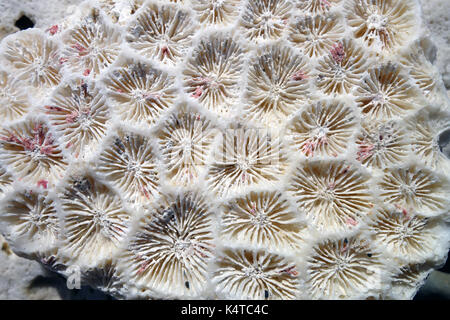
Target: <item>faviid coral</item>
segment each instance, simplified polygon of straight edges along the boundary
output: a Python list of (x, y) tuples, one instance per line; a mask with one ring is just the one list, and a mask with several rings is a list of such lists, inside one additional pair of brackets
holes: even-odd
[(0, 231), (15, 252), (67, 277), (78, 267), (81, 282), (123, 299), (411, 299), (429, 273), (445, 261), (450, 244), (450, 162), (443, 142), (450, 133), (450, 104), (437, 69), (429, 59), (432, 46), (422, 21), (420, 4), (415, 0), (197, 0), (173, 1), (146, 0), (86, 0), (67, 18), (47, 30), (30, 29), (7, 36), (0, 45)]

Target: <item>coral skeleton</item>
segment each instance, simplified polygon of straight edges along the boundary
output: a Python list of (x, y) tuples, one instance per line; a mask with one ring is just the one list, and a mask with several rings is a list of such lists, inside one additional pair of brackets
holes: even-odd
[(369, 168), (374, 167), (381, 169), (389, 168), (398, 163), (404, 162), (409, 151), (408, 136), (403, 123), (392, 121), (383, 122), (366, 120), (361, 124), (362, 128), (358, 135), (356, 142), (358, 149), (356, 156), (356, 160)]
[(206, 108), (223, 116), (231, 116), (232, 110), (229, 108), (238, 100), (240, 75), (242, 71), (244, 48), (240, 47), (238, 42), (225, 34), (216, 34), (213, 36), (205, 36), (196, 47), (186, 62), (186, 66), (183, 72), (184, 85), (186, 92), (201, 103)]
[(380, 260), (380, 254), (368, 245), (368, 240), (353, 238), (346, 238), (337, 240), (328, 240), (318, 244), (313, 249), (313, 253), (307, 262), (307, 283), (313, 298), (318, 299), (328, 298), (343, 299), (353, 296), (353, 297), (364, 296), (365, 292), (371, 290), (373, 295), (379, 294), (380, 288), (383, 282), (383, 266)]
[(86, 82), (81, 79), (75, 79), (74, 83), (63, 85), (53, 93), (52, 99), (49, 105), (43, 106), (55, 131), (59, 133), (64, 142), (64, 148), (70, 150), (75, 157), (84, 156), (88, 154), (88, 148), (94, 148), (105, 136), (107, 124), (110, 118), (110, 109), (98, 89), (94, 87), (95, 83), (91, 86)]
[(83, 2), (61, 21), (43, 29), (33, 28), (6, 36), (0, 46), (0, 231), (14, 252), (70, 279), (76, 269), (83, 283), (119, 299), (412, 299), (432, 271), (444, 264), (450, 245), (450, 103), (439, 72), (433, 62), (434, 48), (423, 21), (419, 0), (91, 0)]
[(256, 0), (254, 1), (246, 1), (246, 6), (242, 14), (241, 23), (243, 30), (246, 34), (248, 39), (257, 42), (261, 40), (276, 39), (281, 37), (285, 29), (291, 14), (292, 5), (290, 1), (284, 0)]
[(170, 61), (174, 63), (185, 55), (186, 51), (190, 48), (195, 26), (194, 21), (189, 12), (179, 9), (176, 5), (172, 4), (160, 6), (152, 3), (145, 7), (145, 11), (140, 11), (134, 22), (129, 28), (127, 40), (131, 47), (135, 49), (142, 55), (151, 59), (156, 59), (162, 62)]
[(212, 256), (213, 246), (213, 220), (214, 216), (205, 199), (189, 191), (176, 195), (171, 193), (164, 196), (155, 208), (149, 209), (139, 222), (139, 226), (131, 236), (124, 255), (122, 267), (143, 291), (160, 291), (160, 294), (167, 294), (167, 290), (174, 295), (179, 295), (187, 297), (197, 297), (205, 293), (207, 270)]
[(248, 186), (266, 186), (278, 182), (283, 174), (286, 170), (286, 159), (284, 155), (283, 146), (280, 140), (276, 137), (270, 135), (270, 130), (261, 130), (244, 128), (226, 130), (223, 135), (221, 141), (216, 146), (217, 150), (214, 154), (214, 158), (210, 166), (208, 174), (208, 183), (212, 191), (220, 197), (226, 197), (234, 193), (243, 192)]
[(329, 51), (328, 55), (324, 56), (319, 62), (317, 68), (317, 85), (324, 93), (329, 95), (334, 94), (341, 94), (348, 93), (359, 84), (362, 83), (362, 76), (365, 72), (368, 65), (371, 59), (363, 48), (354, 40), (343, 39), (345, 40), (336, 42)]
[(335, 5), (340, 3), (343, 0), (296, 0), (297, 6), (300, 9), (301, 13), (307, 14), (313, 16), (322, 14), (326, 13), (332, 9)]
[(156, 122), (163, 111), (171, 107), (176, 95), (176, 89), (173, 85), (174, 81), (174, 77), (163, 71), (138, 61), (113, 70), (105, 81), (114, 113), (121, 119), (135, 125), (151, 124)]
[(358, 224), (361, 217), (368, 214), (374, 205), (372, 202), (373, 197), (369, 189), (368, 183), (368, 176), (356, 167), (336, 161), (329, 161), (319, 160), (310, 162), (302, 163), (298, 166), (293, 175), (288, 191), (297, 205), (300, 211), (304, 211), (306, 215), (316, 227), (324, 232), (334, 232), (352, 228)]
[(364, 114), (371, 118), (384, 120), (388, 119), (392, 119), (396, 117), (403, 116), (408, 112), (415, 109), (420, 102), (420, 98), (415, 89), (408, 82), (408, 78), (401, 75), (401, 69), (396, 65), (388, 64), (377, 68), (370, 70), (368, 76), (357, 89), (356, 93), (358, 106)]
[(164, 161), (168, 171), (168, 176), (174, 185), (188, 185), (197, 181), (204, 170), (206, 164), (207, 158), (211, 151), (212, 145), (217, 132), (213, 124), (190, 107), (180, 107), (179, 111), (171, 116), (163, 125), (158, 133), (159, 143)]
[(44, 35), (42, 31), (33, 29), (34, 30), (26, 30), (15, 40), (13, 36), (4, 45), (3, 55), (7, 62), (11, 68), (11, 75), (15, 75), (27, 83), (35, 87), (53, 87), (59, 83), (61, 79), (60, 68), (61, 70), (60, 57), (61, 53), (58, 50), (58, 44)]
[(0, 74), (0, 105), (1, 103), (0, 116), (4, 119), (10, 121), (18, 120), (19, 119), (26, 115), (29, 110), (29, 105), (27, 93), (21, 90), (20, 86), (20, 82), (14, 79), (14, 77), (3, 71)]
[[(9, 238), (9, 234), (13, 239), (12, 244), (19, 247), (25, 252), (40, 252), (46, 248), (52, 248), (56, 247), (60, 232), (58, 224), (57, 214), (54, 202), (48, 196), (47, 191), (39, 190), (21, 190), (10, 196), (10, 198), (4, 205), (5, 210), (2, 215), (0, 221), (7, 226), (9, 230), (6, 236)], [(40, 248), (32, 247), (39, 243)]]
[(356, 38), (362, 38), (370, 46), (375, 46), (379, 49), (390, 49), (398, 46), (405, 42), (408, 38), (414, 34), (415, 28), (415, 5), (414, 1), (406, 0), (402, 1), (390, 0), (349, 0), (347, 7), (347, 20), (350, 26), (353, 30)]
[(233, 22), (239, 13), (238, 8), (239, 10), (240, 0), (193, 0), (192, 5), (197, 13), (198, 18), (201, 23), (213, 25), (219, 24), (225, 25)]
[(387, 248), (387, 252), (398, 259), (403, 259), (410, 263), (419, 261), (425, 256), (433, 251), (432, 248), (437, 240), (433, 228), (435, 227), (432, 220), (417, 215), (413, 216), (405, 213), (397, 209), (391, 210), (382, 209), (378, 216), (373, 219), (372, 227), (378, 241)]
[(345, 29), (342, 23), (342, 17), (331, 15), (318, 15), (313, 17), (309, 16), (301, 16), (296, 18), (295, 22), (290, 25), (289, 40), (294, 46), (301, 49), (310, 57), (319, 57), (329, 53), (329, 52), (337, 41), (340, 40), (341, 36)]
[(259, 250), (237, 249), (225, 249), (222, 256), (217, 260), (217, 268), (213, 280), (217, 287), (217, 289), (220, 298), (243, 299), (268, 299), (273, 300), (286, 299), (291, 300), (295, 298), (298, 293), (298, 275), (297, 266), (291, 261), (276, 254), (270, 253), (264, 250)]
[(325, 155), (336, 157), (340, 154), (344, 153), (351, 138), (355, 130), (356, 121), (355, 116), (351, 107), (347, 106), (341, 101), (320, 101), (303, 109), (300, 113), (294, 117), (292, 122), (288, 129), (287, 137), (290, 141), (290, 145), (296, 150), (300, 150), (306, 157), (311, 157)]
[(44, 121), (28, 119), (20, 122), (10, 127), (4, 127), (0, 135), (0, 147), (1, 153), (0, 157), (5, 165), (13, 172), (19, 180), (25, 180), (30, 182), (39, 184), (39, 180), (54, 183), (63, 177), (63, 173), (67, 166), (68, 161), (64, 156), (61, 150), (52, 134), (48, 125)]
[(112, 27), (110, 27), (103, 22), (97, 16), (93, 15), (88, 17), (77, 26), (67, 31), (63, 36), (63, 42), (65, 46), (61, 60), (64, 66), (67, 66), (72, 69), (74, 73), (79, 73), (86, 76), (91, 74), (95, 77), (99, 74), (101, 70), (107, 67), (114, 62), (118, 55), (120, 50), (121, 36), (119, 32)]
[(103, 259), (109, 257), (117, 250), (124, 239), (127, 232), (130, 215), (126, 210), (123, 205), (120, 198), (113, 193), (108, 187), (96, 181), (94, 177), (86, 175), (71, 177), (68, 182), (68, 186), (60, 193), (61, 205), (64, 211), (64, 215), (62, 218), (64, 235), (62, 239), (64, 243), (62, 250), (68, 252), (75, 259), (77, 259), (79, 264), (90, 266), (98, 259)]
[(275, 252), (288, 252), (300, 246), (302, 242), (302, 232), (304, 232), (305, 226), (295, 214), (289, 204), (289, 201), (280, 193), (267, 191), (262, 193), (252, 192), (243, 197), (232, 200), (226, 204), (221, 223), (223, 227), (221, 232), (227, 242), (235, 242), (244, 245), (257, 246), (264, 242), (264, 248), (269, 248)]
[(290, 47), (270, 46), (263, 49), (254, 60), (248, 73), (248, 85), (246, 96), (248, 105), (244, 107), (244, 112), (252, 119), (260, 123), (267, 125), (271, 125), (276, 124), (279, 120), (283, 120), (295, 110), (297, 105), (302, 103), (308, 96), (308, 75), (309, 71), (305, 60), (302, 56), (296, 55)]
[(118, 131), (116, 135), (111, 139), (110, 143), (99, 156), (97, 167), (98, 172), (103, 174), (108, 181), (119, 189), (124, 195), (128, 201), (145, 202), (152, 198), (158, 191), (159, 183), (159, 177), (154, 148), (146, 137), (131, 133)]

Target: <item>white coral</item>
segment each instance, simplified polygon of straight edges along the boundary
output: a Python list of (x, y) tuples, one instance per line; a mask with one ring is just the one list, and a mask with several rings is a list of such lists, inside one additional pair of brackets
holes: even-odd
[(48, 249), (55, 248), (59, 239), (60, 231), (58, 218), (54, 202), (45, 190), (25, 190), (23, 189), (8, 196), (3, 206), (4, 210), (0, 219), (0, 223), (2, 226), (2, 230), (6, 236), (12, 240), (12, 244), (18, 247), (25, 252), (42, 252)]
[(357, 87), (356, 92), (358, 106), (365, 115), (370, 118), (377, 119), (387, 120), (403, 116), (409, 112), (419, 108), (421, 101), (418, 92), (411, 85), (406, 76), (402, 74), (402, 70), (399, 66), (388, 64), (369, 70), (369, 75), (365, 78), (360, 87)]
[(355, 37), (364, 39), (369, 46), (376, 46), (380, 49), (391, 49), (399, 46), (408, 41), (413, 34), (415, 29), (415, 11), (417, 4), (415, 1), (407, 0), (402, 1), (390, 0), (352, 0), (347, 2), (346, 9), (348, 22), (354, 31)]
[(213, 241), (213, 213), (204, 198), (192, 192), (165, 195), (158, 206), (153, 208), (140, 219), (137, 230), (132, 234), (123, 257), (124, 268), (137, 285), (145, 290), (155, 290), (171, 296), (197, 297), (205, 291), (208, 263), (212, 259)]
[(295, 23), (291, 24), (289, 30), (289, 39), (293, 45), (304, 50), (305, 54), (311, 57), (323, 56), (329, 52), (337, 41), (340, 40), (342, 33), (344, 32), (344, 28), (342, 24), (341, 17), (330, 15), (326, 16), (322, 15), (312, 17), (308, 16), (304, 17), (303, 16), (296, 18)]
[(245, 196), (230, 200), (225, 206), (221, 222), (222, 226), (221, 233), (226, 241), (240, 243), (244, 245), (258, 246), (279, 252), (288, 252), (292, 250), (298, 250), (303, 241), (302, 237), (305, 232), (305, 225), (301, 223), (299, 218), (295, 212), (290, 206), (289, 202), (282, 193), (266, 191), (264, 192), (251, 192)]
[(121, 36), (119, 32), (102, 21), (95, 14), (87, 17), (78, 25), (67, 31), (63, 36), (63, 42), (65, 46), (61, 59), (62, 64), (85, 76), (91, 75), (95, 77), (99, 75), (101, 71), (114, 62), (120, 51)]
[(161, 70), (140, 62), (135, 63), (125, 64), (124, 66), (114, 69), (105, 80), (113, 111), (118, 115), (120, 119), (136, 124), (150, 124), (155, 123), (163, 112), (171, 106), (175, 98), (176, 89), (173, 85), (174, 81), (174, 77)]
[(0, 114), (2, 118), (10, 121), (13, 120), (17, 120), (24, 116), (28, 112), (30, 108), (30, 103), (28, 98), (27, 93), (23, 92), (20, 87), (20, 82), (6, 72), (1, 71), (0, 74)]
[(107, 258), (112, 258), (117, 252), (120, 245), (124, 240), (128, 230), (128, 226), (130, 215), (124, 207), (120, 199), (107, 187), (93, 177), (88, 175), (79, 175), (70, 179), (67, 186), (60, 195), (61, 201), (61, 205), (64, 211), (63, 223), (64, 237), (64, 243), (63, 250), (65, 254), (81, 263), (89, 266), (94, 265), (100, 260)]
[(218, 266), (213, 279), (217, 286), (217, 291), (220, 297), (224, 298), (239, 299), (277, 299), (294, 299), (298, 294), (298, 275), (297, 266), (292, 262), (278, 255), (269, 253), (265, 251), (259, 251), (240, 249), (227, 249), (223, 251), (217, 263)]
[(186, 92), (199, 101), (208, 109), (221, 115), (229, 116), (232, 112), (231, 108), (238, 98), (240, 74), (243, 69), (243, 59), (244, 51), (237, 41), (223, 33), (216, 35), (211, 35), (201, 40), (188, 59), (183, 74), (184, 85)]
[(283, 0), (257, 0), (253, 1), (247, 1), (243, 15), (240, 22), (244, 31), (249, 39), (256, 41), (279, 38), (285, 30), (287, 22), (290, 17), (292, 5), (289, 1)]
[(350, 298), (357, 299), (368, 290), (380, 291), (382, 284), (382, 277), (383, 267), (380, 260), (380, 253), (372, 248), (367, 240), (354, 238), (346, 238), (335, 241), (329, 240), (318, 244), (313, 248), (313, 253), (307, 262), (307, 282), (313, 298), (319, 299), (330, 298), (336, 299), (341, 298)]
[(206, 161), (211, 151), (213, 141), (217, 132), (216, 131), (213, 124), (203, 116), (198, 113), (192, 107), (181, 107), (177, 113), (172, 114), (158, 133), (159, 143), (161, 148), (163, 159), (168, 170), (168, 175), (174, 185), (188, 185), (197, 181), (204, 171), (206, 165)]
[(313, 105), (310, 105), (303, 109), (296, 115), (288, 126), (287, 137), (294, 150), (299, 150), (307, 157), (311, 157), (323, 155), (336, 157), (344, 152), (348, 146), (348, 141), (350, 141), (355, 130), (356, 121), (355, 120), (355, 115), (351, 107), (342, 101), (336, 100), (332, 101), (320, 101)]
[(370, 57), (367, 52), (354, 40), (345, 39), (345, 40), (336, 42), (330, 50), (329, 54), (323, 57), (316, 68), (317, 80), (316, 79), (317, 85), (325, 94), (339, 94), (348, 93), (361, 82), (362, 77), (370, 61)]
[(284, 123), (284, 120), (298, 108), (298, 105), (305, 101), (308, 95), (308, 81), (310, 70), (308, 69), (307, 62), (302, 56), (295, 53), (291, 48), (278, 45), (273, 45), (262, 48), (258, 53), (257, 56), (252, 58), (250, 69), (248, 73), (248, 84), (246, 92), (247, 103), (244, 107), (244, 112), (246, 117), (257, 122), (265, 125), (269, 125), (277, 122)]
[(175, 5), (171, 4), (165, 5), (160, 5), (151, 3), (145, 6), (145, 11), (139, 13), (130, 26), (127, 36), (127, 40), (131, 47), (135, 49), (145, 57), (156, 59), (162, 62), (168, 62), (175, 63), (182, 59), (187, 51), (191, 44), (191, 39), (194, 33), (195, 23), (189, 12), (181, 9)]
[(304, 210), (311, 223), (321, 230), (327, 232), (341, 232), (346, 229), (353, 228), (359, 224), (363, 216), (368, 214), (373, 206), (373, 197), (368, 184), (368, 177), (365, 173), (351, 165), (347, 165), (338, 161), (312, 161), (314, 162), (300, 163), (293, 175), (288, 191), (292, 196), (300, 210)]
[(438, 175), (426, 168), (412, 166), (404, 168), (396, 168), (386, 171), (382, 179), (379, 184), (380, 190), (380, 196), (386, 204), (391, 204), (402, 210), (411, 213), (419, 213), (429, 217), (443, 213), (448, 207), (448, 200), (449, 184), (447, 178)]
[(14, 172), (19, 179), (36, 183), (44, 181), (45, 184), (52, 183), (61, 178), (67, 165), (67, 160), (63, 155), (60, 147), (44, 121), (28, 119), (9, 127), (4, 127), (0, 135), (0, 147), (1, 153), (0, 158), (12, 172)]
[(85, 157), (88, 153), (90, 148), (95, 147), (104, 138), (111, 111), (104, 98), (94, 84), (87, 83), (78, 78), (74, 83), (64, 85), (54, 92), (50, 104), (44, 107), (52, 125), (60, 135), (64, 141), (64, 148), (69, 150), (73, 153), (75, 157)]
[(217, 143), (216, 147), (215, 156), (211, 165), (210, 164), (208, 182), (211, 189), (220, 197), (226, 197), (234, 193), (238, 193), (244, 191), (247, 186), (259, 186), (277, 183), (286, 169), (286, 160), (283, 154), (283, 146), (279, 138), (275, 136), (271, 137), (270, 131), (244, 128), (237, 129), (229, 129), (224, 133), (221, 143)]
[(0, 187), (0, 230), (15, 252), (69, 278), (72, 269), (79, 268), (82, 282), (118, 298), (170, 299), (333, 299), (412, 298), (430, 271), (442, 264), (450, 246), (449, 220), (450, 164), (447, 141), (450, 133), (450, 104), (437, 69), (432, 62), (432, 46), (421, 19), (418, 0), (86, 0), (69, 17), (45, 30), (35, 28), (8, 36), (0, 43)]
[(23, 32), (8, 38), (4, 46), (3, 54), (10, 65), (19, 78), (35, 87), (43, 87), (47, 88), (55, 86), (60, 82), (61, 78), (60, 70), (61, 66), (57, 43), (51, 39), (48, 39), (46, 35), (39, 30), (27, 30)]

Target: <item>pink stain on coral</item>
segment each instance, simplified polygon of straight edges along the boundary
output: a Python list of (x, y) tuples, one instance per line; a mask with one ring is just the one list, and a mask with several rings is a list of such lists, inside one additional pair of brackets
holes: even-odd
[(315, 143), (313, 142), (307, 142), (302, 148), (301, 150), (307, 157), (312, 156), (314, 155)]
[(115, 226), (113, 227), (116, 232), (120, 233), (124, 233), (123, 229), (117, 226)]
[(298, 81), (303, 80), (308, 78), (308, 76), (301, 70), (300, 70), (293, 74), (294, 75), (290, 78), (293, 80)]
[(55, 35), (58, 31), (59, 30), (59, 26), (58, 25), (54, 25), (52, 26), (47, 30), (51, 35)]
[(63, 109), (57, 106), (52, 106), (48, 105), (43, 107), (51, 112), (54, 111), (60, 112), (64, 110)]
[(195, 98), (199, 98), (202, 95), (203, 91), (202, 87), (200, 86), (198, 86), (195, 90), (193, 94), (191, 95)]
[(333, 45), (332, 50), (331, 48), (330, 52), (334, 61), (341, 64), (345, 57), (345, 53), (343, 44), (342, 43), (338, 43), (338, 44)]
[(398, 204), (395, 204), (396, 209), (400, 211), (402, 215), (405, 220), (410, 220), (411, 218), (407, 209)]
[(203, 246), (203, 245), (199, 243), (194, 243), (196, 244), (193, 244), (194, 251), (199, 254), (202, 258), (208, 258), (208, 249), (204, 247)]
[(25, 151), (34, 152), (38, 151), (41, 155), (48, 155), (54, 152), (53, 140), (51, 134), (47, 134), (41, 124), (35, 126), (32, 132), (33, 136), (31, 137), (20, 137), (14, 134), (10, 134), (7, 138), (3, 137), (2, 140), (7, 142), (11, 142), (20, 145)]
[(297, 271), (295, 266), (292, 266), (288, 268), (282, 270), (281, 272), (283, 272), (295, 277), (298, 276), (298, 271)]
[(48, 187), (48, 181), (46, 180), (39, 180), (37, 183), (38, 187), (43, 187), (45, 189), (49, 188)]
[(331, 7), (331, 3), (327, 0), (320, 0), (320, 5), (324, 8), (329, 9)]
[(83, 108), (80, 112), (78, 111), (74, 111), (68, 115), (65, 119), (66, 123), (67, 123), (71, 124), (76, 122), (82, 114), (83, 115), (88, 116), (90, 113), (90, 108)]
[(79, 44), (76, 44), (72, 46), (72, 48), (78, 50), (80, 54), (86, 51), (87, 49)]
[(359, 149), (357, 153), (357, 160), (359, 161), (363, 161), (372, 156), (374, 152), (375, 146), (370, 144), (363, 144), (359, 146)]
[(68, 123), (74, 123), (78, 117), (79, 115), (80, 114), (76, 111), (74, 111), (69, 115), (67, 116), (65, 120), (67, 124)]
[(91, 72), (91, 70), (89, 69), (85, 69), (84, 73), (83, 71), (83, 76), (89, 76), (89, 75)]
[(144, 187), (143, 188), (142, 186), (141, 191), (147, 199), (150, 199), (151, 197), (151, 195), (149, 191)]
[(250, 210), (252, 214), (256, 214), (256, 203), (252, 201), (251, 204), (251, 210)]
[(359, 223), (358, 222), (352, 218), (347, 218), (346, 220), (346, 224), (348, 225), (355, 226)]
[(160, 99), (160, 95), (156, 94), (152, 94), (151, 93), (144, 95), (144, 99), (147, 100), (151, 100), (155, 101)]
[(138, 271), (137, 272), (138, 274), (142, 274), (149, 266), (150, 262), (148, 261), (144, 261), (141, 265)]
[(306, 143), (302, 146), (301, 150), (307, 157), (312, 156), (314, 156), (314, 153), (317, 149), (318, 148), (323, 145), (327, 145), (328, 143), (326, 136), (322, 136), (324, 137), (316, 138), (317, 137), (312, 138), (305, 142)]
[(163, 57), (168, 56), (169, 56), (169, 50), (167, 46), (165, 46), (161, 48), (161, 52), (163, 56)]
[(211, 79), (207, 77), (196, 77), (198, 78), (193, 78), (193, 81), (196, 82), (196, 88), (193, 94), (192, 95), (193, 97), (198, 98), (203, 94), (204, 90), (205, 89), (209, 87), (214, 88), (215, 88), (219, 85), (216, 83)]

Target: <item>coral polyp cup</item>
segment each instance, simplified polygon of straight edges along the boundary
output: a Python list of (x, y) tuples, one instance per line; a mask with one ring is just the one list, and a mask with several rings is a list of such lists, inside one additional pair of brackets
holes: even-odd
[(222, 299), (325, 299), (412, 298), (428, 274), (445, 260), (450, 243), (449, 215), (450, 161), (443, 152), (442, 141), (450, 131), (450, 104), (437, 69), (427, 58), (428, 40), (417, 0), (193, 0), (187, 1), (99, 0), (83, 2), (68, 18), (44, 30), (32, 29), (7, 36), (0, 45), (0, 204), (0, 230), (16, 253), (37, 261), (71, 279), (71, 270), (79, 270), (80, 281), (119, 298)]

